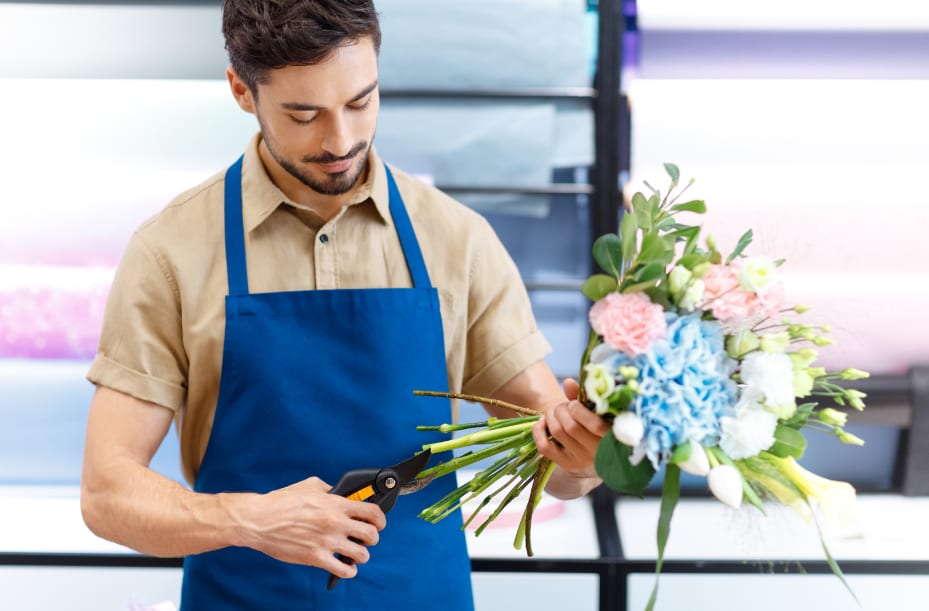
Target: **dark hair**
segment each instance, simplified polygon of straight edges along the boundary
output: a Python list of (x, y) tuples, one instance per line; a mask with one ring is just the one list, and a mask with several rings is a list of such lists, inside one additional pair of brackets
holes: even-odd
[(256, 96), (257, 84), (267, 82), (269, 72), (273, 69), (294, 65), (313, 65), (321, 62), (337, 48), (352, 44), (365, 37), (371, 37), (376, 53), (380, 46), (381, 36), (377, 13), (371, 0), (223, 0), (222, 28), (231, 66)]

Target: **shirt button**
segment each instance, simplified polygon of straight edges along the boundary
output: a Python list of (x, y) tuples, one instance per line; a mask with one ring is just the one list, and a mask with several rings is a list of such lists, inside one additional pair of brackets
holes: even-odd
[(320, 242), (324, 244), (328, 243), (329, 239), (328, 235), (324, 233), (319, 236), (319, 238)]

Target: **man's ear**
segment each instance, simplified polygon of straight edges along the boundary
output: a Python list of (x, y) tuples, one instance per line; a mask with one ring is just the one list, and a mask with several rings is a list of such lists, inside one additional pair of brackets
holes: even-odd
[(226, 70), (226, 74), (232, 94), (241, 109), (249, 113), (255, 114), (255, 101), (251, 90), (230, 65)]

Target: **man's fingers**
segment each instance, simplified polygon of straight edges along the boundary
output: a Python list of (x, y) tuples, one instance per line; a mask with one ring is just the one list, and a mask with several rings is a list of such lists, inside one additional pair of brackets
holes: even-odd
[(579, 384), (575, 379), (571, 378), (565, 378), (563, 385), (564, 393), (569, 400), (573, 401), (577, 400), (579, 392)]

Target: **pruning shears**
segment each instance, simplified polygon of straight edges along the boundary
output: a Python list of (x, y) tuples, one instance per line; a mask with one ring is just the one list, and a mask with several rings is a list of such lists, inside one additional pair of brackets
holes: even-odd
[[(419, 491), (431, 482), (434, 476), (429, 476), (419, 479), (415, 478), (425, 467), (431, 456), (431, 450), (427, 449), (406, 460), (391, 467), (353, 470), (344, 474), (336, 485), (330, 490), (330, 494), (336, 494), (352, 500), (375, 503), (386, 513), (392, 509), (399, 495), (404, 495)], [(329, 590), (333, 589), (341, 578), (330, 574), (327, 586)], [(352, 564), (352, 560), (338, 553), (337, 558), (345, 564)]]

